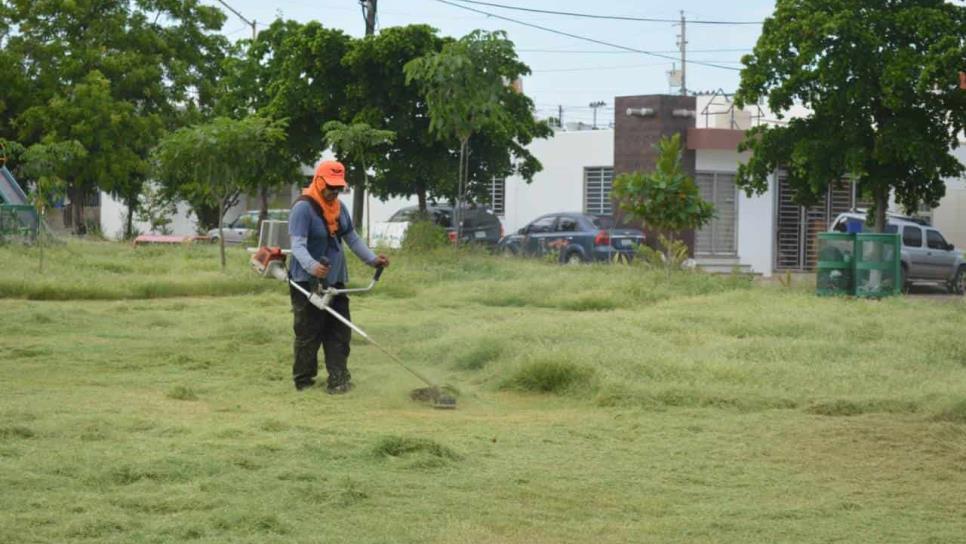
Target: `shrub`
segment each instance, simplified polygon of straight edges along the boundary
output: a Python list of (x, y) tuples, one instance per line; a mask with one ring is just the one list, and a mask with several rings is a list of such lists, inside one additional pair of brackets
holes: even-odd
[(408, 251), (423, 251), (436, 249), (449, 246), (450, 244), (449, 238), (445, 229), (428, 220), (418, 220), (410, 224), (402, 241), (402, 249)]

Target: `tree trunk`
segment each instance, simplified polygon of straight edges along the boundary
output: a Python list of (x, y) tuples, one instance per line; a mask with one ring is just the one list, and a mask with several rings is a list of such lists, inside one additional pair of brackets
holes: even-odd
[(38, 216), (37, 240), (39, 248), (39, 273), (42, 274), (44, 273), (45, 246), (46, 242), (45, 237), (45, 232), (43, 226), (43, 217), (45, 216), (46, 210), (45, 206), (41, 206), (39, 215)]
[(427, 212), (427, 199), (425, 186), (421, 185), (416, 185), (416, 194), (418, 202), (418, 208), (420, 212), (425, 213)]
[[(371, 245), (370, 236), (370, 228), (369, 201), (368, 194), (364, 193), (362, 198), (363, 198), (366, 210), (365, 213), (365, 226), (366, 244), (367, 246)], [(368, 183), (367, 166), (364, 160), (362, 160), (363, 178), (364, 182), (363, 187), (368, 189)], [(354, 208), (359, 207), (362, 212), (362, 206), (358, 204), (355, 199), (357, 199), (359, 195), (354, 195)], [(356, 219), (357, 216), (353, 215), (354, 224), (360, 224), (362, 215), (359, 215), (360, 219)]]
[(888, 207), (889, 193), (888, 188), (877, 187), (874, 191), (875, 210), (874, 223), (874, 232), (879, 233), (885, 232), (886, 220), (886, 215)]
[(365, 171), (365, 167), (363, 164), (363, 177), (364, 181), (353, 191), (353, 197), (352, 220), (355, 225), (361, 225), (364, 218), (364, 209), (366, 190), (368, 184), (367, 179), (367, 175)]
[(137, 204), (137, 195), (132, 195), (127, 198), (126, 206), (127, 205), (124, 237), (127, 241), (133, 238), (133, 219)]
[(84, 220), (84, 191), (75, 185), (71, 185), (67, 192), (71, 202), (70, 205), (71, 209), (70, 211), (73, 223), (72, 228), (72, 232), (77, 235), (81, 235), (86, 233), (86, 226)]
[(219, 241), (219, 245), (221, 268), (223, 272), (226, 270), (225, 244), (223, 230), (223, 222), (225, 203), (225, 198), (219, 198), (219, 219), (218, 223)]
[(462, 138), (460, 142), (460, 152), (459, 173), (456, 203), (453, 216), (456, 224), (456, 246), (460, 246), (463, 230), (463, 202), (465, 186), (465, 177), (468, 170), (467, 166), (468, 158), (467, 156), (468, 138)]
[[(875, 210), (873, 232), (877, 233), (881, 233), (885, 232), (889, 193), (888, 188), (879, 186), (873, 190), (874, 202)], [(878, 290), (881, 284), (883, 279), (881, 270), (874, 269), (869, 271), (868, 285), (870, 289)], [(869, 259), (873, 261), (878, 261), (881, 257), (880, 253), (881, 249), (880, 245), (874, 243), (872, 254), (865, 258)]]
[(256, 236), (260, 236), (262, 222), (268, 219), (268, 188), (264, 186), (259, 189), (260, 195), (260, 206), (259, 219), (256, 228)]

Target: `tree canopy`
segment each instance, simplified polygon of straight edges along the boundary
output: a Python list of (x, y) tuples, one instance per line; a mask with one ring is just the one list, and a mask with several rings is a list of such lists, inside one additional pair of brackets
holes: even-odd
[(682, 145), (680, 133), (662, 139), (655, 145), (658, 151), (655, 169), (651, 172), (634, 172), (622, 174), (614, 180), (613, 193), (621, 208), (632, 217), (642, 221), (648, 226), (671, 233), (684, 230), (701, 228), (714, 218), (714, 206), (701, 197), (699, 189), (693, 178), (684, 173), (681, 165)]
[(943, 178), (961, 175), (965, 169), (950, 152), (958, 145), (958, 136), (966, 127), (966, 94), (958, 88), (957, 73), (966, 63), (966, 7), (939, 0), (896, 0), (884, 5), (881, 0), (778, 0), (751, 55), (745, 56), (736, 102), (740, 106), (766, 99), (771, 110), (781, 113), (798, 103), (812, 110), (808, 117), (789, 119), (786, 126), (752, 128), (741, 147), (754, 152), (748, 163), (739, 167), (737, 183), (750, 192), (765, 192), (769, 175), (783, 167), (800, 203), (809, 204), (821, 196), (829, 185), (847, 176), (857, 183), (862, 194), (873, 197), (876, 229), (882, 229), (891, 191), (905, 208), (913, 210), (919, 205), (936, 206), (946, 191)]
[(222, 268), (225, 268), (224, 237), (221, 231), (225, 211), (241, 192), (255, 187), (268, 165), (269, 150), (278, 146), (285, 138), (284, 124), (255, 116), (250, 116), (240, 120), (218, 117), (210, 122), (180, 129), (164, 137), (153, 152), (156, 178), (169, 187), (177, 187), (178, 195), (190, 202), (200, 202), (219, 206), (219, 236)]
[[(518, 173), (528, 181), (542, 166), (525, 148), (533, 138), (550, 136), (549, 127), (533, 118), (533, 102), (507, 85), (528, 71), (502, 33), (476, 32), (460, 40), (439, 37), (436, 30), (424, 25), (384, 29), (378, 34), (357, 40), (317, 22), (276, 21), (253, 38), (230, 44), (218, 32), (226, 17), (220, 8), (191, 0), (57, 0), (46, 2), (0, 0), (0, 69), (4, 74), (4, 86), (0, 88), (0, 139), (19, 142), (25, 148), (73, 143), (83, 146), (83, 153), (61, 154), (63, 178), (80, 226), (86, 194), (103, 190), (124, 200), (129, 210), (126, 230), (129, 234), (150, 171), (148, 154), (164, 134), (189, 125), (204, 125), (217, 116), (241, 120), (254, 115), (284, 129), (286, 137), (263, 150), (262, 178), (247, 190), (263, 194), (298, 180), (299, 165), (313, 164), (332, 143), (322, 134), (325, 121), (369, 125), (373, 131), (390, 131), (398, 136), (365, 160), (373, 173), (370, 190), (379, 197), (416, 195), (424, 208), (427, 198), (453, 199), (459, 195), (458, 172), (463, 172), (466, 193), (471, 195), (492, 179)], [(447, 44), (457, 45), (486, 77), (462, 92), (487, 91), (487, 107), (471, 111), (475, 136), (463, 142), (464, 167), (457, 167), (461, 144), (433, 133), (425, 86), (407, 85), (403, 66), (414, 60), (441, 53)], [(214, 226), (222, 219), (213, 202), (193, 194), (189, 202), (201, 226)], [(165, 189), (165, 195), (186, 194), (183, 180)], [(362, 170), (354, 167), (350, 182), (364, 182)]]
[(0, 2), (0, 65), (5, 81), (0, 97), (0, 137), (19, 140), (24, 146), (76, 141), (85, 147), (86, 159), (76, 159), (64, 178), (75, 209), (75, 228), (83, 228), (81, 213), (85, 193), (97, 188), (114, 194), (135, 206), (147, 169), (146, 157), (164, 128), (174, 128), (200, 110), (211, 107), (215, 80), (226, 39), (216, 33), (225, 19), (221, 11), (193, 0), (84, 0), (37, 2), (13, 0)]
[[(431, 52), (404, 65), (407, 84), (415, 84), (423, 95), (430, 118), (429, 129), (442, 140), (459, 142), (459, 162), (455, 195), (458, 210), (472, 191), (470, 170), (471, 152), (469, 141), (478, 134), (487, 133), (489, 143), (495, 143), (502, 156), (490, 156), (491, 161), (478, 160), (476, 164), (494, 167), (476, 181), (483, 182), (514, 170), (511, 157), (524, 160), (520, 173), (529, 173), (539, 169), (539, 162), (522, 147), (536, 136), (546, 136), (551, 133), (547, 124), (534, 119), (532, 101), (514, 90), (510, 84), (531, 71), (517, 57), (513, 45), (502, 31), (490, 32), (477, 30), (458, 40), (446, 43), (440, 52)], [(457, 232), (460, 239), (461, 221), (457, 220)]]

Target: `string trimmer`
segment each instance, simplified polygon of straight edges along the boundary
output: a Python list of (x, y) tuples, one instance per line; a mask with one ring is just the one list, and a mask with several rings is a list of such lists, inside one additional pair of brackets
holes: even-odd
[(399, 365), (428, 386), (417, 396), (430, 400), (434, 408), (453, 409), (457, 406), (455, 397), (445, 393), (436, 385), (422, 374), (411, 368), (395, 355), (380, 345), (360, 328), (330, 307), (333, 297), (343, 294), (365, 292), (372, 290), (382, 275), (384, 268), (378, 267), (368, 286), (362, 288), (346, 289), (338, 289), (321, 282), (319, 292), (311, 292), (289, 278), (285, 264), (286, 256), (279, 247), (263, 247), (258, 249), (251, 259), (251, 264), (256, 273), (266, 278), (273, 278), (286, 282), (305, 296), (311, 304), (328, 313), (353, 330)]

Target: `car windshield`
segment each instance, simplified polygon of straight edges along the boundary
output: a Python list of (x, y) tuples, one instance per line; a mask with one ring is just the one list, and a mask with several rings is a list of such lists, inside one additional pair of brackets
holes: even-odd
[[(389, 222), (409, 222), (417, 220), (420, 215), (419, 209), (415, 207), (402, 209), (398, 211), (390, 217)], [(431, 215), (433, 222), (440, 226), (448, 228), (451, 224), (450, 211), (445, 209), (429, 208), (427, 212)]]
[(609, 229), (615, 227), (615, 222), (611, 217), (607, 216), (590, 216), (591, 220), (594, 226), (601, 229)]
[(406, 208), (398, 211), (390, 217), (389, 222), (406, 222), (411, 221), (418, 212), (418, 208)]

